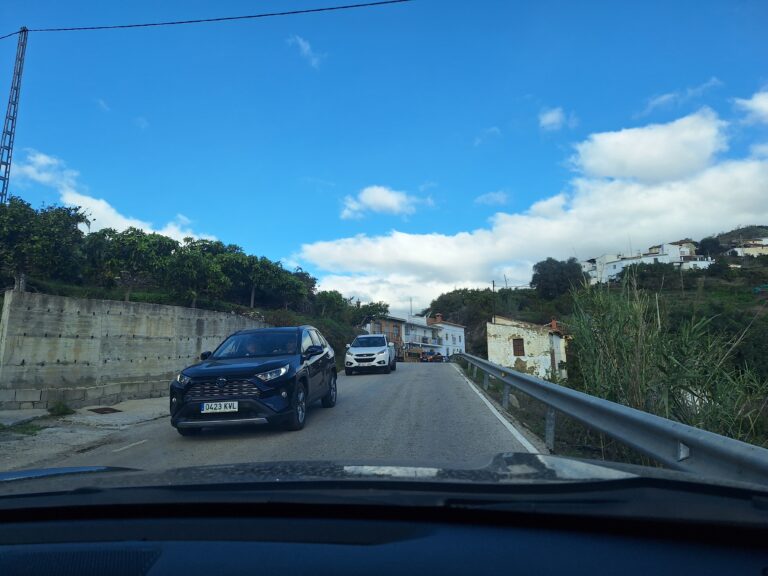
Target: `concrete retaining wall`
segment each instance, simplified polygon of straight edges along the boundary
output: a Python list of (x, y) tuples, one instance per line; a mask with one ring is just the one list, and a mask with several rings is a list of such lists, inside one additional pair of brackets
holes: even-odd
[(240, 329), (264, 327), (264, 323), (238, 315), (162, 305), (81, 299), (8, 291), (5, 295), (0, 326), (0, 409), (48, 408), (60, 400), (73, 407), (101, 404), (111, 404), (127, 399), (167, 395), (169, 381), (180, 369), (196, 361), (202, 351), (212, 350), (228, 335)]

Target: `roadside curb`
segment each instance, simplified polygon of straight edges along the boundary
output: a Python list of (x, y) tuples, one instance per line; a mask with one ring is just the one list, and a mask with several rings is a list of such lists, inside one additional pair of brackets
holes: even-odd
[(481, 397), (487, 401), (490, 405), (498, 414), (502, 418), (524, 438), (539, 454), (550, 454), (543, 440), (533, 433), (530, 428), (518, 420), (501, 406), (497, 401), (465, 374), (459, 365), (452, 363), (459, 374)]
[(6, 410), (0, 411), (0, 425), (7, 427), (10, 427), (30, 422), (36, 419), (49, 416), (48, 410), (42, 409), (29, 409), (27, 410)]

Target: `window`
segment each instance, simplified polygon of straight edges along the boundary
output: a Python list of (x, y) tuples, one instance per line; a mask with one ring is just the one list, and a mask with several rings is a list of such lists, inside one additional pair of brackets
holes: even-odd
[(513, 352), (514, 356), (525, 356), (524, 345), (524, 340), (521, 338), (514, 338), (513, 341)]
[(309, 330), (310, 336), (313, 344), (316, 345), (323, 346), (323, 343), (321, 338), (318, 333), (314, 330)]
[(304, 331), (303, 336), (302, 334), (301, 349), (301, 353), (305, 353), (308, 348), (313, 344), (309, 331)]
[(385, 346), (386, 344), (385, 338), (378, 336), (358, 336), (352, 343), (351, 347), (360, 347), (364, 348), (369, 347), (376, 347)]

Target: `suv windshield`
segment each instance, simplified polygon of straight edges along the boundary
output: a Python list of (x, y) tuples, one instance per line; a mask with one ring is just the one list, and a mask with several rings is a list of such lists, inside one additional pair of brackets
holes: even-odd
[(351, 347), (359, 348), (382, 347), (386, 345), (384, 337), (366, 336), (359, 336), (352, 342)]
[(232, 335), (210, 356), (215, 359), (273, 356), (297, 354), (297, 337), (295, 333), (261, 332)]

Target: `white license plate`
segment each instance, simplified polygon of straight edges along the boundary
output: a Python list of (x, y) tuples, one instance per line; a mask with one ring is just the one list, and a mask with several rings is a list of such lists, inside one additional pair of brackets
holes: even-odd
[(238, 402), (234, 401), (235, 402), (210, 402), (202, 403), (201, 408), (201, 413), (210, 413), (233, 412), (238, 412)]

